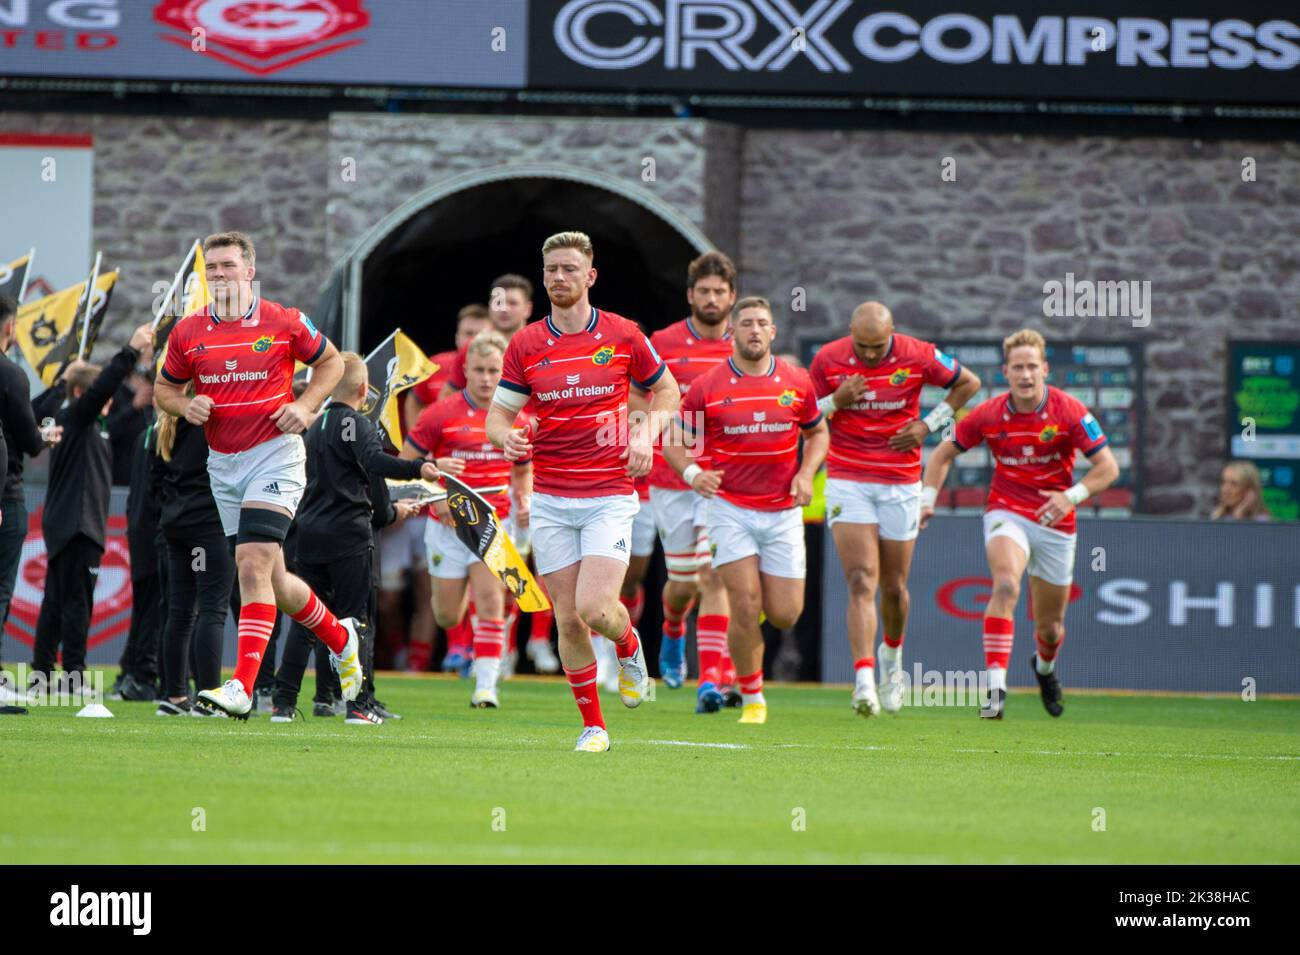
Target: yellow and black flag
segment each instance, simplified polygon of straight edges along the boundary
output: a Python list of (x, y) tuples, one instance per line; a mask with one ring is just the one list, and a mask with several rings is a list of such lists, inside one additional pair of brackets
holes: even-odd
[(400, 393), (430, 377), (437, 371), (438, 366), (430, 361), (420, 348), (403, 333), (398, 328), (366, 358), (370, 388), (361, 410), (377, 427), (386, 443), (399, 451), (403, 448), (404, 440), (400, 420)]
[(525, 561), (500, 523), (494, 508), (469, 486), (444, 473), (441, 479), (447, 490), (447, 504), (454, 522), (456, 535), (503, 583), (516, 600), (520, 609), (526, 612), (536, 612), (551, 609), (549, 599), (529, 570)]
[[(118, 270), (95, 277), (93, 284), (94, 292), (87, 321), (86, 290), (92, 283), (88, 280), (20, 307), (15, 326), (16, 340), (25, 358), (47, 387), (52, 385), (64, 368), (80, 354), (89, 355), (97, 337), (118, 277)], [(83, 332), (87, 345), (82, 349)]]
[(201, 241), (195, 240), (154, 315), (154, 334), (155, 368), (161, 367), (166, 355), (166, 343), (171, 330), (179, 319), (207, 307), (212, 301), (207, 285), (205, 263)]
[(25, 293), (35, 252), (34, 247), (28, 254), (12, 262), (6, 263), (0, 263), (0, 296), (8, 296), (20, 304)]

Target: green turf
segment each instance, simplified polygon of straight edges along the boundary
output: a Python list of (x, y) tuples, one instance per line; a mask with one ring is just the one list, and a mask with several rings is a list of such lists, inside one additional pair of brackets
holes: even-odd
[[(114, 720), (75, 719), (70, 708), (33, 709), (27, 717), (0, 717), (0, 776), (3, 780), (0, 857), (34, 863), (608, 862), (612, 863), (1135, 862), (1300, 862), (1300, 701), (1074, 695), (1062, 720), (1050, 720), (1033, 693), (1012, 693), (1005, 722), (990, 724), (963, 707), (906, 707), (901, 716), (864, 720), (850, 713), (847, 689), (769, 687), (770, 723), (740, 727), (734, 711), (696, 717), (690, 690), (666, 691), (634, 713), (603, 697), (614, 749), (606, 754), (574, 754), (575, 713), (567, 687), (555, 681), (514, 681), (503, 686), (500, 711), (471, 711), (468, 683), (444, 678), (381, 680), (381, 696), (407, 719), (380, 727), (347, 727), (339, 717), (272, 726), (264, 715), (245, 722), (154, 717), (151, 704), (110, 703)], [(194, 832), (194, 809), (203, 808), (207, 831)], [(1105, 831), (1093, 831), (1097, 808), (1105, 810)]]

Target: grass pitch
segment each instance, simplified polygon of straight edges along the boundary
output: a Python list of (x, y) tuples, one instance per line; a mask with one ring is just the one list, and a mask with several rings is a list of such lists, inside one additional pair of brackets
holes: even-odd
[(0, 856), (23, 863), (687, 863), (1300, 863), (1300, 701), (1067, 694), (1064, 718), (1048, 718), (1034, 693), (1012, 692), (1005, 721), (991, 724), (964, 707), (906, 707), (900, 716), (864, 720), (851, 713), (847, 688), (768, 687), (770, 717), (767, 726), (738, 726), (736, 710), (697, 717), (691, 690), (658, 690), (658, 700), (632, 712), (602, 696), (614, 749), (604, 755), (571, 752), (579, 728), (568, 688), (557, 680), (515, 680), (503, 685), (501, 711), (472, 711), (465, 680), (381, 676), (381, 696), (406, 719), (379, 727), (346, 727), (339, 717), (272, 726), (264, 714), (246, 722), (156, 717), (150, 704), (110, 703), (113, 720), (76, 719), (72, 708), (33, 708), (28, 716), (0, 717), (0, 773), (3, 779)]

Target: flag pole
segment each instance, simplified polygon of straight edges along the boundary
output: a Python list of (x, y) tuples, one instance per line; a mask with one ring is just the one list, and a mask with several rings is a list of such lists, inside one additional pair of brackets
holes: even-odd
[(165, 297), (153, 319), (152, 330), (156, 331), (158, 325), (172, 299), (176, 293), (184, 271), (193, 259), (199, 240), (195, 240), (177, 272)]
[(397, 328), (367, 355), (365, 356), (364, 361), (368, 361), (381, 349), (390, 341), (394, 339), (399, 332), (400, 334), (400, 328)]
[(97, 252), (92, 274), (87, 289), (87, 305), (83, 321), (83, 325), (78, 357), (81, 361), (85, 356), (86, 339), (88, 332), (90, 318), (93, 308), (93, 298), (102, 258), (102, 252)]
[(23, 279), (21, 283), (16, 301), (20, 307), (26, 294), (28, 282), (32, 273), (32, 264), (34, 261), (35, 251), (35, 247), (32, 247), (29, 252), (27, 265), (24, 271)]

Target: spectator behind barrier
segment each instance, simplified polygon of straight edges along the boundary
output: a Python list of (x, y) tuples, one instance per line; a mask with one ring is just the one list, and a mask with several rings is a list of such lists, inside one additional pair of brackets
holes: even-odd
[(1263, 502), (1261, 476), (1255, 464), (1249, 461), (1230, 461), (1223, 469), (1220, 480), (1219, 501), (1211, 515), (1212, 519), (1228, 519), (1266, 521), (1272, 519)]

